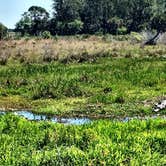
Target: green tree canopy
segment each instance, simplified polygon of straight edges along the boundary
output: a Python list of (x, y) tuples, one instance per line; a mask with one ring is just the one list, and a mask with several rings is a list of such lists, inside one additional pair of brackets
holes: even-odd
[(153, 15), (151, 19), (151, 28), (154, 29), (155, 29), (159, 32), (165, 32), (166, 30), (166, 1), (164, 0), (159, 0), (155, 5), (153, 11)]
[(7, 27), (5, 27), (1, 22), (0, 24), (0, 40), (1, 40), (6, 36), (7, 32)]
[(53, 35), (57, 34), (64, 35), (72, 35), (80, 33), (84, 33), (93, 34), (97, 32), (105, 33), (118, 34), (123, 34), (133, 32), (131, 31), (139, 32), (143, 30), (149, 30), (154, 29), (158, 32), (165, 32), (166, 6), (166, 0), (94, 0), (53, 0), (53, 17), (49, 20), (49, 13), (45, 9), (41, 7), (35, 6), (30, 7), (24, 14), (20, 21), (16, 25), (16, 29), (22, 33), (23, 36), (26, 32), (32, 35), (37, 35), (44, 31), (50, 31)]
[(16, 31), (18, 31), (22, 33), (23, 36), (26, 33), (28, 33), (32, 35), (37, 35), (41, 32), (45, 31), (47, 28), (49, 16), (49, 14), (44, 8), (36, 6), (33, 6), (29, 8), (28, 11), (23, 14), (21, 19), (16, 25)]
[(15, 30), (18, 32), (22, 32), (21, 33), (23, 37), (27, 32), (27, 34), (31, 32), (32, 22), (32, 21), (28, 15), (28, 14), (26, 11), (22, 16), (21, 20), (17, 23), (16, 24)]
[[(83, 23), (81, 20), (81, 12), (83, 8), (84, 4), (84, 0), (53, 0), (54, 17), (56, 21), (56, 30), (58, 34), (66, 35), (79, 33), (81, 32), (83, 27)], [(53, 25), (53, 24), (52, 24), (51, 29)], [(55, 21), (54, 23), (55, 26)]]

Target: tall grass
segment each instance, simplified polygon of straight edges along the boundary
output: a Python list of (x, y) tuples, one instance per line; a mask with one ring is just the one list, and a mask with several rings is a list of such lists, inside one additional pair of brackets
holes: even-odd
[(132, 44), (128, 41), (109, 41), (105, 40), (100, 37), (93, 36), (86, 39), (72, 38), (60, 38), (57, 40), (40, 40), (34, 39), (28, 40), (24, 39), (15, 41), (2, 41), (0, 48), (0, 65), (6, 65), (11, 59), (19, 61), (21, 63), (27, 64), (36, 63), (48, 63), (54, 61), (58, 61), (65, 64), (68, 63), (78, 62), (79, 63), (86, 61), (94, 62), (97, 59), (101, 57), (124, 57), (128, 58), (135, 57), (158, 57), (166, 55), (166, 50), (164, 45), (150, 46), (144, 49), (140, 48), (140, 44)]

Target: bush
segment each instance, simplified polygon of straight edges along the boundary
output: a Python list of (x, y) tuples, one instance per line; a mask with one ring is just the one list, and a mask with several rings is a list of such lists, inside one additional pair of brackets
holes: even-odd
[(48, 39), (52, 38), (51, 33), (48, 31), (44, 31), (41, 36), (42, 36), (43, 39)]
[(139, 33), (135, 32), (131, 32), (130, 34), (131, 40), (133, 43), (139, 43), (143, 41), (144, 37)]
[(127, 34), (127, 28), (123, 26), (122, 27), (117, 29), (117, 33), (120, 35), (124, 35)]

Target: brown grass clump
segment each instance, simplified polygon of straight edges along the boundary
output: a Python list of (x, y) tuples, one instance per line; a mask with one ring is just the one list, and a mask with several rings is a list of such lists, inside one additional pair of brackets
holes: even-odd
[(79, 63), (86, 61), (95, 61), (99, 57), (125, 57), (127, 58), (143, 56), (147, 57), (160, 56), (166, 55), (166, 49), (165, 45), (149, 46), (141, 49), (139, 44), (130, 45), (130, 42), (124, 41), (111, 41), (109, 42), (104, 40), (100, 37), (95, 36), (91, 36), (85, 39), (70, 38), (60, 38), (57, 40), (47, 39), (49, 40), (34, 40), (36, 39), (26, 40), (26, 39), (6, 41), (1, 41), (0, 46), (0, 65), (5, 65), (9, 59), (19, 60), (21, 64), (22, 63), (39, 63), (57, 61), (64, 63), (78, 62)]

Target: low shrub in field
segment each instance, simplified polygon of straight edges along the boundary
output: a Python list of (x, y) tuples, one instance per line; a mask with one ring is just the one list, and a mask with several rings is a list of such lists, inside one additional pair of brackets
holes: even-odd
[(48, 31), (44, 31), (44, 33), (43, 31), (41, 35), (43, 39), (48, 39), (52, 38), (51, 33)]

